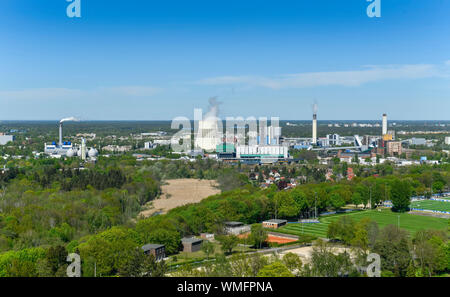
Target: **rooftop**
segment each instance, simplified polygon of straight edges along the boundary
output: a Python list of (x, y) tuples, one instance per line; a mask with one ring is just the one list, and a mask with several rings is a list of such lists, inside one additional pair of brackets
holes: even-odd
[(142, 250), (147, 251), (160, 248), (165, 246), (161, 244), (147, 244), (143, 246), (142, 245)]
[(272, 219), (264, 221), (265, 222), (277, 223), (278, 224), (283, 223), (287, 223), (287, 220), (281, 219)]
[(230, 227), (234, 227), (241, 226), (244, 224), (242, 222), (232, 221), (228, 221), (224, 223), (226, 224), (225, 225)]
[(181, 239), (182, 243), (197, 243), (195, 242), (203, 241), (203, 240), (198, 238), (192, 237), (185, 237)]

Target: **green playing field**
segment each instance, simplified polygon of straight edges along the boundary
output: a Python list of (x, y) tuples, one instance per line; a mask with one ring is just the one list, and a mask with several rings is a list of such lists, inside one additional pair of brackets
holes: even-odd
[(415, 201), (411, 203), (411, 207), (414, 208), (429, 210), (443, 211), (450, 212), (450, 202), (437, 201), (431, 200), (423, 200), (421, 201)]
[(357, 221), (367, 217), (377, 222), (380, 228), (382, 228), (390, 224), (398, 225), (399, 224), (401, 228), (408, 230), (412, 234), (421, 229), (446, 229), (448, 225), (448, 219), (438, 218), (426, 216), (416, 215), (405, 213), (395, 213), (388, 209), (384, 209), (380, 211), (376, 210), (361, 211), (344, 214), (325, 216), (320, 218), (320, 223), (291, 223), (277, 230), (283, 232), (297, 235), (306, 234), (313, 235), (319, 237), (326, 238), (328, 225), (333, 221), (338, 219), (342, 216), (349, 216), (355, 221)]

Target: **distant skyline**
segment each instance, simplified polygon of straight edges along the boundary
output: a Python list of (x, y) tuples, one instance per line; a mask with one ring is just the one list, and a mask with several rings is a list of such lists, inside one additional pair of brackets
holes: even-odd
[(278, 116), (282, 120), (309, 120), (312, 115), (311, 104), (318, 102), (318, 120), (381, 120), (382, 113), (387, 113), (390, 120), (449, 120), (450, 100), (450, 1), (434, 0), (382, 0), (381, 18), (369, 18), (366, 14), (366, 0), (221, 1), (141, 1), (81, 0), (83, 17), (71, 19), (66, 16), (67, 1), (63, 0), (44, 1), (2, 0), (0, 4), (0, 120), (57, 120), (71, 115), (84, 120), (169, 120), (179, 115), (193, 119), (194, 108), (202, 108), (206, 113), (209, 98), (216, 96), (221, 103), (219, 116), (223, 119), (227, 116)]

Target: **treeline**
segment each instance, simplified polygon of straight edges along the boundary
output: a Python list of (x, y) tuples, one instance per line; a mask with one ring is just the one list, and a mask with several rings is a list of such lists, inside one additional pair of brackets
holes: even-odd
[(91, 169), (84, 170), (84, 168), (80, 169), (67, 169), (63, 168), (59, 171), (53, 167), (45, 168), (43, 174), (34, 173), (33, 180), (40, 184), (44, 188), (51, 186), (52, 183), (57, 182), (61, 183), (61, 190), (66, 191), (70, 191), (76, 189), (86, 189), (88, 185), (89, 185), (99, 190), (103, 190), (107, 188), (120, 188), (127, 182), (127, 178), (121, 170), (117, 169), (110, 169), (105, 172)]

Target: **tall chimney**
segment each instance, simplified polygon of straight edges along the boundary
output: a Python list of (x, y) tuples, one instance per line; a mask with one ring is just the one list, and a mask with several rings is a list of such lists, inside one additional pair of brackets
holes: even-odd
[(60, 122), (59, 125), (59, 145), (61, 148), (62, 144), (62, 122)]
[(81, 159), (84, 160), (86, 159), (86, 143), (85, 138), (82, 138), (81, 149)]
[(382, 135), (386, 135), (387, 133), (387, 116), (384, 112), (382, 120)]
[(317, 114), (315, 113), (313, 114), (312, 131), (312, 144), (316, 144), (317, 142)]

